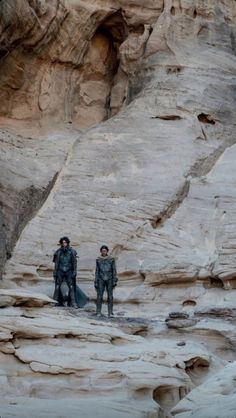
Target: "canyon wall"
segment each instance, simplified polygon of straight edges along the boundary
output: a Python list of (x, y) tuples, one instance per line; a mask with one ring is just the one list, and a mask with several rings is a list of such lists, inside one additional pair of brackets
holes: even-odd
[[(232, 0), (146, 0), (113, 1), (53, 0), (24, 0), (0, 2), (0, 99), (1, 141), (0, 220), (4, 228), (0, 239), (1, 265), (3, 270), (0, 329), (3, 385), (0, 395), (6, 397), (2, 409), (13, 416), (16, 409), (31, 416), (34, 400), (39, 418), (49, 412), (59, 418), (57, 407), (66, 415), (64, 403), (69, 402), (69, 417), (80, 407), (84, 416), (103, 415), (110, 408), (110, 417), (130, 416), (165, 417), (209, 417), (224, 416), (225, 407), (229, 405), (227, 418), (235, 417), (234, 385), (235, 367), (235, 267), (236, 229), (235, 182), (236, 130), (235, 126), (236, 92), (236, 3)], [(79, 256), (78, 283), (91, 300), (84, 312), (52, 307), (52, 255), (62, 235), (68, 235)], [(101, 244), (107, 244), (117, 260), (119, 284), (115, 292), (116, 320), (94, 319), (94, 264)], [(44, 398), (44, 406), (40, 405), (39, 398)]]

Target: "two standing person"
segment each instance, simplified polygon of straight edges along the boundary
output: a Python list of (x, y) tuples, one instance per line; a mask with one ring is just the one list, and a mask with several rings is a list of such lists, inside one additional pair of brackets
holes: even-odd
[[(55, 289), (53, 297), (59, 303), (62, 307), (67, 300), (67, 306), (78, 307), (76, 299), (76, 290), (77, 260), (77, 253), (70, 245), (70, 240), (66, 237), (62, 237), (59, 242), (61, 247), (54, 253), (53, 261), (55, 265), (53, 274), (55, 282)], [(113, 290), (116, 285), (118, 280), (117, 277), (115, 259), (108, 255), (109, 250), (107, 246), (103, 245), (100, 249), (100, 257), (97, 258), (96, 263), (95, 281), (94, 285), (97, 292), (96, 313), (99, 318), (102, 314), (101, 313), (104, 291), (107, 290), (108, 317), (113, 316)], [(80, 291), (81, 294), (86, 303), (86, 296)], [(66, 286), (66, 290), (62, 288), (64, 283)]]

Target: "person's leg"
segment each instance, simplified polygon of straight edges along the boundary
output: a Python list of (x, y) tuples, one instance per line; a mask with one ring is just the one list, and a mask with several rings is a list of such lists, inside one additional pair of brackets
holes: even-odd
[(69, 294), (70, 306), (77, 308), (77, 306), (75, 298), (75, 290), (74, 283), (72, 277), (72, 273), (73, 272), (70, 271), (66, 272), (66, 282), (69, 289)]
[(105, 282), (101, 279), (99, 279), (98, 282), (97, 295), (96, 310), (96, 314), (99, 316), (101, 316), (101, 312), (103, 300), (103, 296), (105, 288)]
[(63, 305), (61, 295), (61, 285), (63, 280), (63, 276), (61, 272), (59, 272), (55, 282), (55, 287), (53, 297), (53, 299), (57, 301), (59, 305)]
[(114, 316), (113, 315), (113, 284), (112, 280), (108, 280), (106, 283), (107, 292), (107, 296), (108, 312), (108, 317)]

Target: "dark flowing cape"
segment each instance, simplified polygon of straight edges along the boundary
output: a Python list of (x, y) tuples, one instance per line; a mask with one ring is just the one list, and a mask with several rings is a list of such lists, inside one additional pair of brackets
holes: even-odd
[(89, 301), (89, 299), (87, 295), (80, 289), (78, 285), (76, 285), (75, 297), (76, 301), (77, 304), (79, 308), (83, 308)]

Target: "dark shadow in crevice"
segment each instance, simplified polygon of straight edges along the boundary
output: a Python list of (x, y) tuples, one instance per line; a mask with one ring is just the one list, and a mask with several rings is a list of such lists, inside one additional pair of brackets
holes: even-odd
[(188, 195), (189, 190), (190, 186), (190, 181), (186, 180), (182, 187), (178, 191), (173, 199), (165, 208), (150, 220), (151, 225), (154, 229), (161, 228), (166, 221), (173, 216), (176, 211), (183, 202), (184, 200)]
[(197, 304), (198, 303), (194, 300), (190, 299), (183, 301), (182, 306), (196, 306)]
[(168, 66), (166, 69), (166, 73), (169, 74), (176, 74), (176, 75), (178, 74), (182, 71), (183, 67), (174, 65), (172, 66)]
[(108, 17), (101, 23), (97, 29), (97, 31), (100, 30), (104, 30), (111, 35), (114, 43), (115, 47), (119, 47), (124, 41), (127, 38), (128, 34), (128, 28), (126, 23), (123, 17), (121, 10), (119, 10), (119, 11), (113, 14)]
[(172, 121), (181, 120), (182, 118), (181, 116), (177, 115), (162, 115), (158, 116), (153, 116), (152, 119), (159, 119), (167, 121)]
[(216, 277), (210, 277), (206, 283), (204, 285), (205, 288), (224, 288), (224, 284), (222, 280)]
[(198, 120), (202, 123), (208, 124), (215, 125), (215, 123), (216, 123), (214, 119), (211, 115), (203, 113), (202, 113), (198, 115)]
[(98, 25), (90, 39), (88, 45), (87, 50), (83, 58), (83, 62), (79, 69), (79, 75), (78, 82), (75, 88), (73, 105), (71, 109), (72, 113), (70, 119), (81, 129), (85, 129), (96, 125), (110, 118), (120, 110), (119, 105), (114, 111), (113, 94), (113, 89), (120, 71), (120, 46), (124, 41), (128, 35), (128, 28), (121, 11), (118, 11), (102, 20)]
[(188, 375), (194, 384), (197, 385), (202, 384), (205, 380), (209, 371), (210, 363), (206, 358), (200, 357), (197, 356), (186, 361), (185, 362), (185, 370)]

